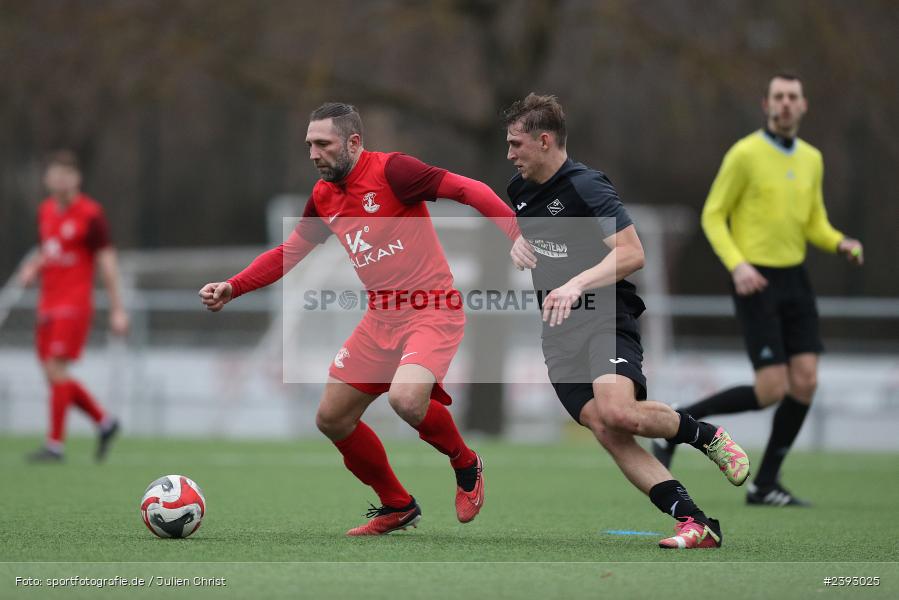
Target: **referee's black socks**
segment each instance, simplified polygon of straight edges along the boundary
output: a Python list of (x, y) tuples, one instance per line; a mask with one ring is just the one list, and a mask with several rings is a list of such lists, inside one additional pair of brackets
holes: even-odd
[(649, 496), (654, 505), (662, 512), (678, 519), (692, 517), (697, 521), (708, 525), (709, 519), (697, 506), (681, 483), (676, 480), (667, 480), (653, 486), (649, 492)]
[(791, 396), (787, 394), (779, 405), (774, 415), (771, 434), (763, 458), (761, 466), (755, 479), (755, 483), (762, 487), (773, 484), (777, 481), (779, 471), (786, 455), (791, 447), (801, 428), (809, 409), (809, 405), (803, 404)]
[(670, 443), (675, 444), (687, 443), (700, 450), (704, 451), (706, 445), (711, 443), (717, 430), (717, 428), (711, 424), (699, 421), (685, 411), (676, 411), (680, 418), (680, 422), (677, 434), (673, 437), (666, 440)]
[(710, 415), (729, 414), (761, 409), (761, 407), (752, 386), (745, 385), (726, 389), (683, 409), (697, 420)]

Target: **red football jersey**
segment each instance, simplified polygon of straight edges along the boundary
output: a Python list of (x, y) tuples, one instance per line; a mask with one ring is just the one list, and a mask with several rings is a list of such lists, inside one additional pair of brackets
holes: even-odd
[(362, 283), (369, 292), (369, 305), (380, 318), (405, 319), (409, 309), (462, 309), (461, 296), (453, 289), (453, 278), (424, 201), (449, 198), (470, 206), (489, 219), (512, 241), (520, 235), (513, 212), (487, 185), (426, 164), (406, 154), (363, 151), (351, 172), (340, 182), (318, 181), (305, 207), (302, 219), (284, 243), (260, 255), (245, 269), (227, 281), (232, 285), (232, 298), (275, 282), (307, 255), (315, 246), (335, 234), (345, 249)]
[(39, 207), (38, 216), (39, 234), (43, 264), (41, 272), (41, 285), (38, 314), (91, 310), (94, 272), (94, 258), (97, 251), (110, 244), (107, 222), (102, 207), (94, 200), (80, 193), (65, 209), (52, 197), (44, 200)]
[[(344, 247), (361, 281), (370, 294), (370, 306), (378, 316), (400, 318), (405, 309), (411, 308), (410, 294), (417, 291), (428, 293), (434, 303), (435, 293), (442, 293), (444, 299), (438, 308), (446, 308), (446, 294), (453, 290), (453, 277), (424, 201), (436, 200), (438, 187), (447, 170), (427, 165), (409, 155), (364, 151), (350, 174), (339, 183), (318, 181), (304, 212), (304, 223), (297, 230), (308, 241), (323, 242), (332, 232)], [(316, 220), (326, 227), (316, 227)]]

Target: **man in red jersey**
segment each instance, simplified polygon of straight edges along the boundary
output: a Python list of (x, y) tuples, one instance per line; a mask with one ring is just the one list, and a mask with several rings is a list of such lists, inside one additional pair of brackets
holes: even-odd
[(50, 389), (50, 426), (45, 446), (28, 456), (30, 460), (40, 462), (60, 461), (63, 457), (66, 412), (72, 403), (89, 416), (99, 429), (96, 460), (102, 461), (118, 428), (118, 421), (107, 414), (87, 390), (69, 374), (69, 364), (80, 356), (88, 335), (93, 310), (92, 297), (95, 260), (99, 265), (110, 303), (109, 324), (114, 334), (124, 335), (128, 328), (128, 318), (122, 304), (118, 283), (118, 271), (115, 251), (110, 242), (107, 223), (102, 207), (95, 201), (80, 191), (81, 175), (75, 154), (69, 151), (59, 151), (50, 156), (44, 174), (44, 183), (50, 195), (39, 207), (38, 215), (40, 250), (20, 271), (20, 282), (26, 287), (39, 276), (41, 280), (36, 332), (37, 352)]
[[(354, 106), (328, 102), (311, 113), (306, 139), (310, 157), (321, 175), (305, 208), (303, 218), (284, 244), (259, 256), (249, 267), (227, 281), (206, 284), (199, 293), (208, 310), (217, 311), (238, 296), (276, 281), (333, 233), (340, 240), (369, 295), (369, 309), (333, 360), (316, 418), (317, 427), (337, 446), (349, 471), (378, 494), (382, 506), (368, 511), (369, 522), (346, 532), (350, 536), (384, 534), (418, 524), (422, 509), (394, 475), (379, 437), (360, 419), (367, 407), (382, 393), (387, 392), (390, 405), (423, 439), (448, 457), (458, 480), (455, 503), (458, 520), (464, 523), (473, 520), (485, 502), (481, 458), (465, 444), (446, 406), (452, 401), (440, 385), (465, 331), (460, 294), (453, 287), (453, 278), (424, 202), (446, 197), (471, 206), (490, 219), (512, 240), (520, 236), (511, 209), (485, 184), (423, 163), (405, 154), (364, 151), (362, 119)], [(428, 307), (420, 309), (424, 297)]]

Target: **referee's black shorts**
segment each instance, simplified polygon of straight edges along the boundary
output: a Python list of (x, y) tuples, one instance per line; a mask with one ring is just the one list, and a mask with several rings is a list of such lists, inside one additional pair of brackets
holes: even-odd
[(543, 351), (550, 380), (562, 404), (575, 421), (580, 423), (579, 417), (583, 408), (594, 396), (592, 382), (601, 375), (616, 374), (626, 376), (634, 382), (637, 400), (647, 399), (647, 382), (642, 370), (643, 353), (637, 321), (631, 314), (618, 313), (615, 328), (592, 327), (586, 326), (561, 334), (545, 336), (543, 340)]
[(747, 352), (755, 370), (772, 365), (787, 363), (791, 356), (803, 353), (821, 353), (823, 349), (819, 332), (819, 320), (815, 297), (805, 267), (801, 265), (795, 267), (779, 268), (754, 266), (768, 281), (768, 286), (760, 292), (747, 296), (738, 296), (732, 286), (732, 292), (737, 316), (742, 328)]

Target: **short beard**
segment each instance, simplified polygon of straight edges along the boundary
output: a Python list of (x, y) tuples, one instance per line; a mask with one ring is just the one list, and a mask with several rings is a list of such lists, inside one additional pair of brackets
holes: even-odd
[(344, 145), (341, 153), (337, 158), (334, 166), (328, 168), (328, 170), (321, 175), (322, 179), (327, 182), (339, 182), (346, 178), (350, 171), (353, 164), (348, 151)]

